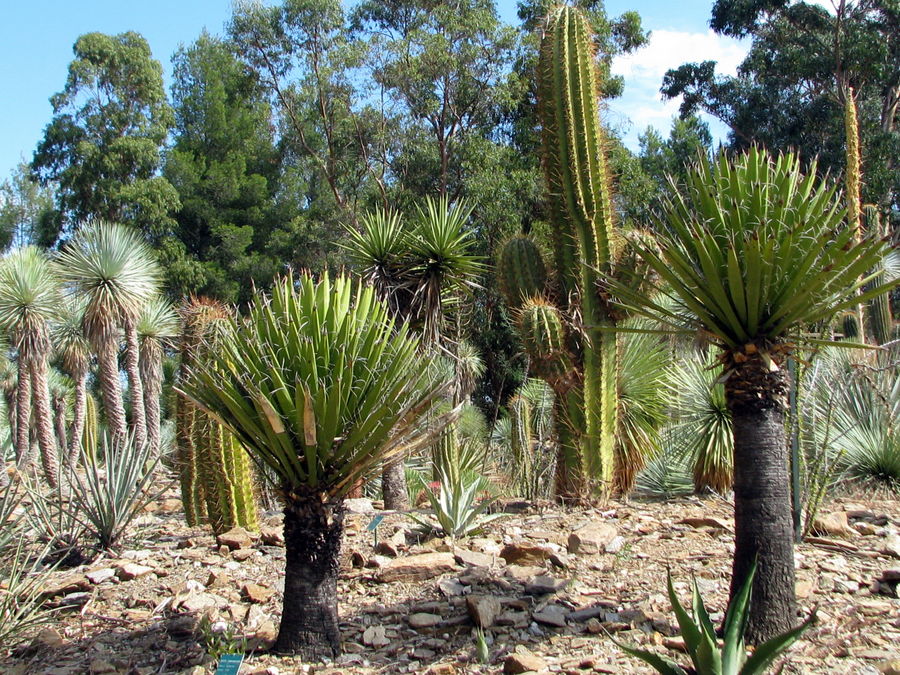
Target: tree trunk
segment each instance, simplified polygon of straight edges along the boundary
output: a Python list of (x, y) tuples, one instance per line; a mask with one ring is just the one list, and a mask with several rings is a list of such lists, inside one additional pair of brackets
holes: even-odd
[(147, 442), (147, 422), (145, 412), (145, 400), (142, 380), (140, 375), (139, 356), (140, 351), (138, 337), (134, 320), (128, 319), (124, 322), (125, 344), (125, 364), (128, 381), (131, 406), (131, 423), (130, 428), (136, 448), (141, 447)]
[(402, 457), (385, 462), (382, 475), (382, 489), (384, 501), (384, 508), (388, 510), (405, 510), (409, 505), (404, 463)]
[(749, 644), (758, 644), (792, 628), (796, 623), (796, 611), (793, 536), (787, 442), (784, 426), (786, 398), (789, 385), (785, 369), (769, 372), (758, 354), (752, 354), (745, 363), (737, 365), (726, 382), (726, 398), (733, 420), (734, 454), (735, 549), (731, 587), (732, 599), (743, 584), (755, 559), (757, 569), (752, 591), (746, 639)]
[(118, 360), (118, 340), (114, 335), (100, 341), (97, 345), (97, 361), (105, 416), (116, 448), (122, 448), (127, 438), (127, 426), (119, 377)]
[(57, 447), (61, 454), (68, 446), (66, 424), (66, 398), (64, 394), (56, 393), (52, 395), (53, 416), (55, 429)]
[(30, 466), (31, 460), (30, 429), (31, 407), (31, 380), (28, 366), (20, 360), (18, 364), (18, 378), (16, 388), (16, 417), (15, 453), (18, 466), (20, 470), (25, 470)]
[(56, 487), (58, 475), (57, 448), (53, 422), (53, 416), (47, 380), (47, 361), (39, 357), (31, 360), (30, 367), (32, 383), (32, 395), (34, 404), (35, 420), (42, 467), (49, 487)]
[(155, 459), (160, 455), (160, 401), (162, 385), (162, 374), (161, 353), (154, 349), (150, 349), (146, 342), (140, 353), (140, 375), (144, 386), (143, 395), (146, 420), (147, 437), (150, 447), (150, 456)]
[(68, 461), (70, 465), (74, 467), (77, 463), (81, 452), (82, 440), (85, 426), (86, 418), (87, 376), (86, 370), (77, 374), (75, 385), (75, 395), (73, 407), (73, 419), (70, 430), (70, 435), (68, 449)]
[(285, 488), (286, 499), (284, 525), (286, 560), (283, 611), (278, 636), (274, 646), (276, 652), (300, 655), (304, 661), (316, 661), (325, 657), (334, 659), (340, 652), (340, 638), (337, 599), (337, 580), (339, 569), (339, 554), (343, 529), (343, 510), (342, 501), (323, 503), (321, 494), (300, 485)]

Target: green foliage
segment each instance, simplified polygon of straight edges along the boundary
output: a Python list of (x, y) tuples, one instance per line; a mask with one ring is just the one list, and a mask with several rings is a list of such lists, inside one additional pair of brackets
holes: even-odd
[(245, 321), (228, 321), (218, 349), (195, 363), (180, 389), (233, 433), (256, 461), (271, 468), (284, 488), (304, 486), (324, 495), (342, 496), (381, 460), (405, 454), (429, 441), (416, 424), (432, 403), (438, 389), (417, 357), (417, 344), (404, 325), (398, 328), (372, 290), (339, 277), (333, 283), (327, 275), (317, 284), (308, 276), (282, 278), (275, 286), (271, 297), (257, 300)]
[(716, 359), (710, 354), (705, 356), (695, 353), (679, 361), (672, 371), (670, 387), (671, 395), (675, 402), (673, 413), (675, 418), (672, 433), (681, 455), (689, 461), (693, 468), (694, 487), (697, 492), (709, 489), (723, 495), (729, 492), (732, 484), (733, 464), (733, 442), (731, 416), (726, 404), (724, 385), (719, 379)]
[(44, 574), (52, 570), (41, 563), (42, 555), (30, 562), (24, 539), (20, 539), (15, 547), (0, 558), (3, 563), (3, 572), (0, 581), (3, 590), (0, 594), (0, 642), (8, 647), (15, 645), (35, 628), (54, 620), (55, 612), (43, 608), (44, 594)]
[(12, 245), (24, 246), (30, 244), (45, 246), (51, 245), (55, 239), (58, 226), (54, 221), (54, 195), (52, 187), (39, 185), (30, 175), (29, 166), (21, 163), (9, 178), (0, 183), (0, 250)]
[(661, 435), (660, 448), (656, 453), (651, 455), (635, 479), (635, 492), (640, 496), (666, 500), (691, 494), (694, 490), (690, 464), (673, 437), (671, 429), (664, 429)]
[(160, 238), (170, 231), (169, 213), (178, 207), (178, 195), (167, 181), (158, 175), (160, 151), (173, 122), (172, 110), (167, 103), (162, 80), (162, 66), (152, 58), (147, 41), (134, 31), (112, 36), (96, 32), (80, 36), (74, 46), (75, 59), (70, 63), (65, 89), (51, 98), (54, 114), (34, 155), (32, 170), (45, 183), (57, 182), (57, 208), (69, 225), (92, 217), (131, 222), (148, 236)]
[(177, 236), (182, 247), (167, 246), (162, 253), (169, 279), (169, 292), (175, 297), (199, 294), (230, 302), (250, 300), (254, 286), (267, 289), (284, 260), (272, 248), (278, 214), (275, 194), (280, 182), (280, 159), (274, 146), (272, 112), (259, 82), (236, 56), (231, 45), (204, 33), (192, 46), (180, 49), (174, 56), (172, 99), (175, 114), (174, 147), (167, 153), (163, 173), (178, 192), (181, 207), (175, 215)]
[(660, 252), (637, 243), (641, 255), (660, 280), (659, 297), (673, 296), (681, 306), (667, 307), (662, 302), (630, 292), (625, 286), (617, 287), (627, 306), (677, 328), (700, 327), (725, 348), (732, 351), (761, 338), (785, 338), (798, 326), (810, 326), (890, 288), (890, 284), (869, 289), (861, 295), (854, 294), (873, 278), (865, 273), (886, 254), (889, 245), (879, 237), (869, 236), (854, 242), (855, 232), (843, 225), (844, 211), (837, 202), (836, 189), (817, 180), (814, 171), (804, 176), (796, 156), (788, 154), (772, 157), (757, 147), (731, 161), (723, 153), (714, 165), (705, 161), (691, 171), (683, 193), (670, 197), (665, 206), (666, 231), (660, 234)]
[(465, 537), (481, 531), (486, 524), (505, 515), (487, 513), (495, 499), (483, 496), (492, 488), (490, 481), (484, 476), (472, 471), (449, 471), (441, 468), (438, 472), (439, 484), (437, 495), (419, 475), (420, 482), (433, 513), (436, 523), (413, 514), (407, 515), (426, 529), (434, 529), (446, 536), (453, 538)]
[(132, 442), (122, 446), (113, 443), (108, 434), (102, 434), (98, 454), (92, 462), (83, 457), (84, 477), (73, 471), (71, 483), (73, 488), (70, 506), (74, 516), (82, 525), (99, 551), (114, 550), (120, 543), (130, 524), (146, 504), (162, 491), (151, 492), (151, 484), (159, 458), (151, 458), (149, 445), (138, 446)]
[(212, 662), (217, 662), (224, 654), (242, 654), (247, 651), (247, 639), (239, 633), (236, 627), (221, 620), (213, 621), (207, 613), (200, 618), (197, 629), (199, 642)]
[(757, 646), (749, 658), (744, 643), (744, 636), (749, 615), (748, 611), (752, 585), (757, 567), (754, 563), (741, 587), (727, 607), (723, 628), (723, 642), (720, 648), (716, 632), (704, 603), (700, 595), (696, 580), (692, 583), (692, 618), (681, 604), (674, 589), (670, 572), (667, 576), (668, 595), (677, 619), (685, 646), (695, 668), (687, 670), (671, 660), (651, 652), (630, 647), (613, 640), (621, 648), (629, 654), (644, 661), (663, 675), (686, 675), (691, 672), (701, 675), (758, 675), (764, 672), (780, 654), (790, 647), (815, 620), (815, 611), (800, 625)]

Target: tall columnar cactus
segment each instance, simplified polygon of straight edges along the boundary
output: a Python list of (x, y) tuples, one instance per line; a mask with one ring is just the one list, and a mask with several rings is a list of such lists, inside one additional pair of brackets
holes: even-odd
[[(532, 288), (514, 286), (515, 279), (533, 279), (536, 275), (530, 270), (515, 275), (505, 268), (514, 260), (529, 260), (518, 265), (540, 268), (520, 238), (512, 239), (502, 252), (499, 273), (508, 303), (519, 310), (519, 330), (537, 373), (553, 387), (557, 396), (557, 435), (560, 448), (556, 489), (568, 497), (582, 488), (585, 471), (600, 477), (606, 490), (611, 485), (617, 422), (617, 346), (613, 319), (597, 289), (601, 276), (611, 273), (616, 239), (610, 174), (605, 155), (605, 136), (600, 123), (599, 76), (589, 22), (578, 9), (562, 5), (549, 13), (541, 43), (538, 69), (538, 112), (542, 128), (542, 160), (546, 177), (551, 216), (554, 266), (552, 282), (544, 286), (541, 299), (521, 300), (522, 296), (535, 295)], [(548, 361), (547, 349), (554, 353)]]
[[(194, 527), (206, 521), (217, 534), (237, 526), (257, 529), (257, 511), (252, 486), (252, 475), (247, 454), (229, 433), (185, 397), (179, 395), (176, 416), (176, 441), (183, 503), (188, 524)], [(207, 353), (214, 341), (215, 325), (229, 317), (227, 309), (219, 303), (203, 299), (192, 299), (182, 310), (184, 329), (181, 346), (181, 367), (184, 372)]]

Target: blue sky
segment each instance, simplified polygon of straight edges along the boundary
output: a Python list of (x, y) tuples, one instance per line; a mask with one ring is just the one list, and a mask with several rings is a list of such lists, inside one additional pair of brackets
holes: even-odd
[[(28, 161), (52, 113), (48, 98), (63, 88), (74, 42), (80, 34), (93, 31), (116, 33), (134, 30), (144, 35), (169, 76), (171, 55), (180, 44), (193, 42), (203, 29), (219, 34), (231, 13), (230, 0), (163, 0), (128, 2), (117, 0), (80, 0), (72, 3), (59, 0), (26, 0), (7, 4), (0, 27), (0, 88), (5, 94), (5, 103), (0, 110), (0, 181), (6, 178), (22, 158)], [(650, 123), (666, 134), (678, 103), (662, 104), (658, 92), (664, 70), (689, 60), (717, 59), (727, 71), (738, 65), (746, 49), (743, 45), (712, 35), (707, 25), (712, 0), (606, 0), (607, 11), (612, 17), (633, 8), (642, 15), (645, 27), (653, 31), (650, 45), (636, 54), (615, 62), (614, 71), (625, 76), (625, 96), (609, 105), (608, 122), (622, 131), (630, 147), (637, 148), (637, 136)], [(498, 0), (501, 16), (509, 22), (516, 22), (516, 0)]]

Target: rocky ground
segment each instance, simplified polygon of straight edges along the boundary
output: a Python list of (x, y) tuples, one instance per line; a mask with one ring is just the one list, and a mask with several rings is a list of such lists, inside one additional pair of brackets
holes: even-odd
[[(335, 663), (310, 665), (265, 653), (275, 634), (280, 607), (284, 559), (279, 516), (270, 515), (260, 536), (234, 532), (217, 542), (208, 532), (186, 528), (179, 502), (173, 495), (150, 505), (121, 555), (102, 557), (85, 566), (53, 573), (44, 586), (50, 604), (60, 608), (57, 619), (27, 644), (0, 655), (0, 672), (12, 674), (137, 673), (213, 673), (216, 654), (244, 644), (248, 652), (241, 674), (334, 673), (425, 673), (429, 674), (550, 672), (567, 673), (643, 673), (652, 671), (620, 651), (605, 634), (679, 658), (679, 643), (665, 590), (666, 571), (669, 567), (684, 601), (693, 575), (708, 605), (720, 615), (727, 596), (732, 541), (732, 508), (726, 500), (689, 498), (665, 503), (613, 502), (596, 509), (562, 509), (550, 505), (508, 504), (509, 515), (490, 524), (483, 535), (460, 541), (418, 539), (408, 518), (389, 515), (373, 533), (371, 503), (355, 500), (348, 516), (339, 593), (344, 653)], [(797, 547), (797, 591), (804, 614), (817, 605), (819, 621), (783, 660), (783, 673), (900, 673), (900, 502), (843, 498), (824, 506), (820, 534)], [(475, 624), (483, 625), (487, 649), (477, 647)]]

